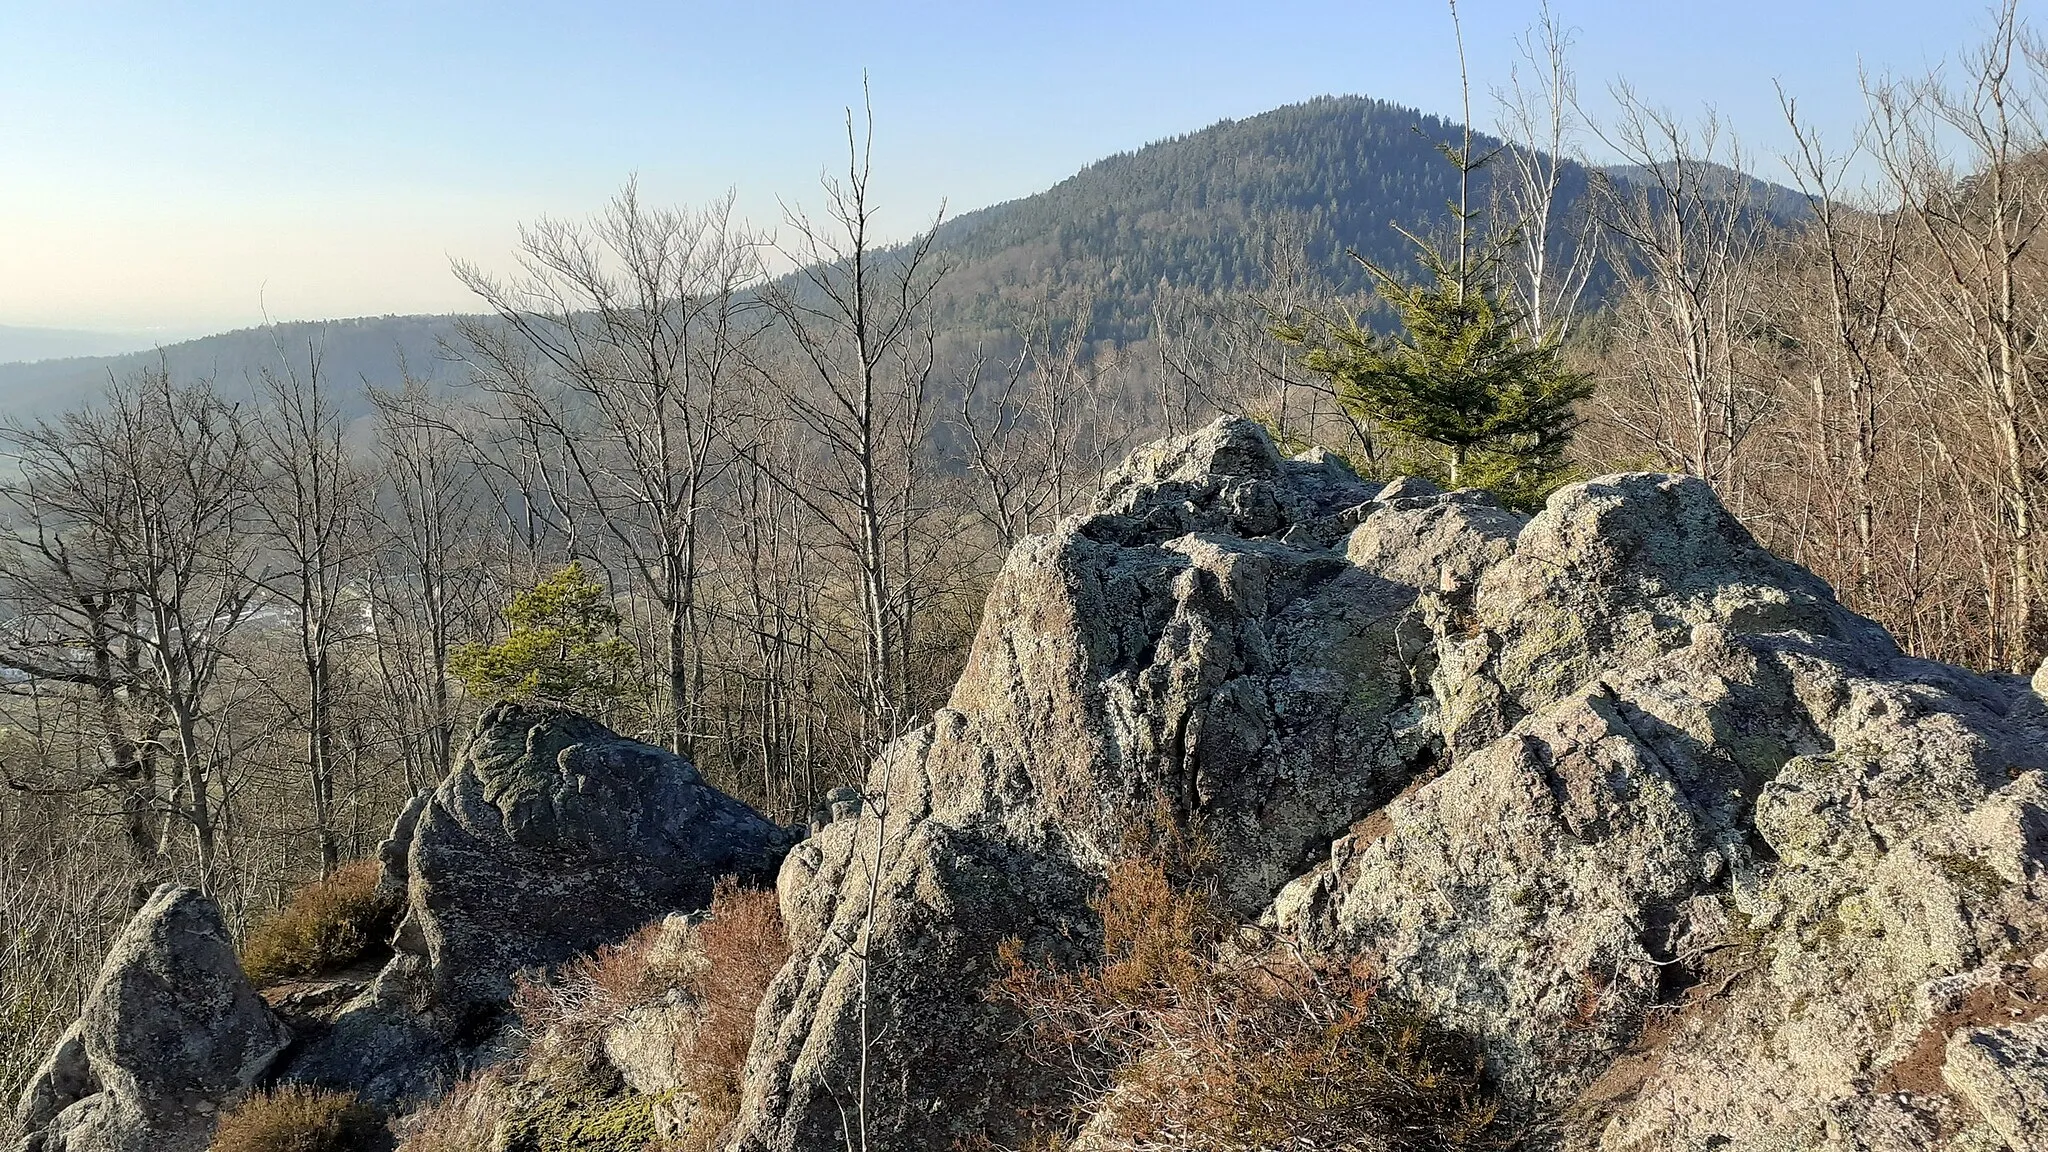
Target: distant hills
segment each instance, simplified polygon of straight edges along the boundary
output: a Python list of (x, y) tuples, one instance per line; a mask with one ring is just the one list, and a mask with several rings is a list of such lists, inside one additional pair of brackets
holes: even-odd
[(227, 395), (250, 396), (263, 368), (282, 369), (288, 361), (298, 372), (305, 372), (309, 346), (320, 349), (324, 378), (334, 383), (342, 412), (350, 418), (367, 415), (371, 407), (362, 380), (388, 387), (398, 386), (401, 362), (413, 376), (431, 380), (455, 379), (454, 366), (445, 362), (440, 341), (453, 336), (456, 316), (388, 316), (311, 322), (294, 322), (222, 333), (139, 352), (24, 363), (0, 363), (0, 418), (31, 418), (60, 412), (96, 395), (113, 378), (126, 378), (161, 362), (179, 379), (212, 378)]
[(74, 330), (0, 325), (0, 363), (79, 357), (114, 355), (146, 348), (159, 341), (146, 334)]
[[(1148, 337), (1161, 285), (1208, 293), (1264, 287), (1270, 251), (1278, 244), (1304, 253), (1303, 272), (1344, 293), (1367, 287), (1347, 248), (1389, 267), (1409, 267), (1412, 253), (1393, 225), (1426, 231), (1443, 224), (1457, 191), (1455, 170), (1436, 149), (1459, 133), (1456, 123), (1408, 108), (1362, 97), (1324, 97), (1209, 127), (1098, 161), (1042, 193), (960, 215), (942, 225), (935, 246), (950, 268), (938, 303), (949, 327), (970, 332), (1008, 328), (1035, 309), (1050, 307), (1064, 316), (1086, 301), (1094, 337), (1127, 344)], [(430, 377), (455, 371), (442, 361), (438, 344), (453, 334), (451, 317), (398, 316), (283, 325), (211, 336), (144, 353), (0, 365), (0, 416), (38, 415), (75, 403), (115, 376), (133, 373), (160, 355), (180, 375), (209, 375), (231, 390), (245, 387), (262, 365), (278, 365), (281, 348), (302, 362), (309, 339), (323, 345), (329, 379), (395, 382), (401, 354), (416, 375)], [(1742, 191), (1754, 201), (1804, 207), (1791, 192), (1751, 180)], [(1566, 174), (1565, 198), (1584, 196), (1590, 174), (1574, 166)], [(1496, 148), (1498, 140), (1475, 133), (1475, 150)], [(1484, 174), (1474, 185), (1474, 203), (1486, 202)]]

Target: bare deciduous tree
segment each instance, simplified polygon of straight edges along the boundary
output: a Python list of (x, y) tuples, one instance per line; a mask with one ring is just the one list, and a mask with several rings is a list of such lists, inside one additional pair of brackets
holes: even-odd
[(109, 731), (111, 770), (134, 798), (154, 773), (154, 749), (168, 750), (172, 777), (153, 788), (165, 820), (157, 848), (161, 856), (176, 824), (192, 833), (191, 880), (209, 890), (215, 880), (217, 783), (234, 750), (224, 719), (235, 701), (220, 690), (229, 637), (248, 620), (256, 603), (253, 491), (254, 447), (242, 415), (206, 384), (176, 387), (164, 370), (110, 389), (106, 406), (8, 432), (22, 475), (11, 495), (17, 514), (17, 556), (32, 555), (64, 572), (61, 595), (40, 597), (42, 613), (22, 639), (57, 661), (42, 672), (75, 671), (58, 679), (113, 689), (112, 704), (125, 707), (130, 735)]
[(755, 239), (733, 220), (731, 196), (701, 213), (647, 207), (631, 182), (603, 213), (586, 225), (546, 219), (521, 231), (521, 274), (508, 282), (458, 263), (458, 276), (496, 312), (496, 323), (465, 323), (477, 384), (503, 401), (529, 434), (542, 478), (569, 534), (605, 568), (621, 567), (662, 612), (663, 736), (680, 752), (690, 743), (693, 678), (702, 669), (694, 651), (702, 524), (712, 490), (735, 459), (723, 430), (741, 385), (745, 351), (756, 334), (739, 294), (760, 278)]
[(1495, 238), (1506, 247), (1511, 296), (1519, 308), (1530, 341), (1563, 341), (1582, 312), (1585, 294), (1600, 254), (1599, 235), (1575, 174), (1578, 130), (1577, 82), (1569, 60), (1572, 37), (1545, 0), (1536, 26), (1518, 38), (1519, 60), (1512, 66), (1508, 86), (1495, 92), (1506, 179), (1496, 178), (1492, 186), (1499, 199)]
[(2035, 248), (2048, 224), (2048, 96), (2048, 49), (2024, 27), (2011, 0), (2001, 7), (1989, 39), (1963, 61), (1967, 74), (1959, 85), (1935, 78), (1883, 86), (1876, 95), (1883, 163), (1904, 197), (1901, 209), (1918, 258), (1910, 263), (1903, 303), (1928, 356), (1972, 402), (1996, 449), (1984, 457), (1949, 448), (1946, 457), (1999, 506), (2003, 578), (1985, 583), (1999, 632), (1988, 640), (1993, 662), (2027, 672), (2042, 658), (2037, 520), (2048, 429), (2036, 359), (2048, 330), (2048, 302)]
[(1884, 392), (1892, 381), (1890, 345), (1897, 321), (1897, 291), (1902, 265), (1902, 215), (1869, 198), (1855, 196), (1846, 184), (1852, 164), (1868, 150), (1863, 138), (1839, 154), (1830, 153), (1818, 133), (1800, 120), (1795, 101), (1780, 90), (1781, 103), (1798, 149), (1790, 160), (1794, 181), (1805, 198), (1812, 223), (1806, 230), (1815, 263), (1824, 270), (1826, 333), (1813, 346), (1824, 355), (1811, 369), (1814, 419), (1811, 448), (1820, 456), (1815, 474), (1826, 481), (1841, 473), (1847, 477), (1857, 561), (1851, 586), (1843, 590), (1859, 605), (1870, 595), (1875, 578), (1877, 497), (1873, 474), (1884, 445)]
[(992, 370), (989, 356), (977, 349), (965, 374), (954, 424), (964, 441), (962, 448), (975, 513), (994, 532), (997, 545), (1005, 551), (1023, 536), (1042, 530), (1077, 509), (1109, 461), (1127, 446), (1129, 421), (1115, 407), (1123, 357), (1117, 349), (1094, 349), (1088, 339), (1092, 302), (1084, 300), (1058, 322), (1042, 313), (1024, 323), (1018, 352)]
[(306, 739), (305, 766), (322, 876), (331, 875), (343, 859), (336, 823), (338, 648), (361, 633), (358, 598), (353, 589), (371, 552), (372, 480), (345, 443), (343, 422), (333, 404), (332, 385), (323, 378), (320, 349), (309, 345), (301, 373), (295, 356), (280, 349), (281, 369), (263, 371), (260, 384), (267, 402), (254, 425), (260, 481), (254, 488), (253, 514), (263, 527), (268, 560), (261, 585), (270, 600), (287, 606), (293, 618), (305, 683), (300, 713)]
[(456, 643), (475, 634), (497, 588), (486, 573), (487, 499), (482, 480), (470, 466), (468, 446), (450, 423), (455, 417), (408, 373), (403, 387), (395, 391), (372, 390), (379, 477), (379, 545), (366, 568), (366, 588), (375, 662), (390, 703), (409, 793), (431, 786), (447, 773), (453, 758), (455, 710), (449, 687), (449, 658)]
[(943, 271), (933, 249), (937, 221), (904, 244), (884, 247), (877, 231), (877, 206), (872, 196), (872, 106), (858, 127), (851, 109), (846, 116), (847, 165), (842, 176), (825, 177), (826, 219), (818, 222), (794, 206), (786, 211), (783, 256), (799, 269), (792, 277), (770, 285), (763, 295), (794, 345), (794, 372), (763, 371), (789, 412), (814, 441), (819, 459), (808, 484), (784, 483), (785, 491), (811, 511), (839, 554), (849, 560), (858, 592), (863, 646), (861, 685), (874, 748), (901, 730), (912, 698), (909, 663), (933, 553), (921, 534), (930, 529), (927, 437), (934, 423), (933, 378), (937, 365), (933, 294)]
[(1601, 398), (1610, 418), (1668, 466), (1720, 484), (1737, 505), (1742, 494), (1726, 483), (1740, 474), (1743, 449), (1774, 401), (1754, 359), (1755, 347), (1742, 339), (1761, 310), (1753, 278), (1743, 274), (1772, 241), (1768, 205), (1755, 203), (1742, 149), (1711, 111), (1696, 128), (1649, 106), (1628, 85), (1615, 90), (1621, 118), (1601, 136), (1630, 165), (1626, 177), (1602, 180), (1603, 224), (1621, 244), (1618, 325), (1630, 355)]

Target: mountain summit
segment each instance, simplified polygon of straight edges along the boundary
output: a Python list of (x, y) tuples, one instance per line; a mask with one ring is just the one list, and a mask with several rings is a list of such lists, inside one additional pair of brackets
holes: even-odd
[[(943, 320), (966, 331), (1006, 328), (1047, 305), (1064, 314), (1085, 300), (1092, 304), (1096, 338), (1128, 343), (1149, 335), (1159, 286), (1207, 292), (1248, 291), (1268, 282), (1274, 253), (1303, 252), (1304, 272), (1347, 292), (1366, 287), (1362, 270), (1345, 255), (1349, 248), (1390, 267), (1405, 267), (1412, 255), (1393, 225), (1424, 230), (1441, 223), (1457, 193), (1456, 173), (1435, 147), (1460, 132), (1455, 122), (1382, 101), (1348, 96), (1319, 98), (1215, 125), (1100, 160), (1044, 192), (963, 214), (941, 225), (934, 246), (950, 268), (938, 297)], [(326, 326), (328, 378), (385, 380), (393, 376), (401, 347), (416, 372), (433, 370), (435, 343), (452, 325), (430, 317), (382, 317), (244, 330), (168, 346), (160, 352), (174, 372), (211, 374), (228, 387), (278, 359), (280, 347), (299, 349)], [(159, 351), (0, 366), (0, 415), (37, 415), (158, 359)], [(1585, 172), (1573, 168), (1567, 198), (1584, 192)], [(1481, 134), (1474, 148), (1491, 150), (1499, 142)]]

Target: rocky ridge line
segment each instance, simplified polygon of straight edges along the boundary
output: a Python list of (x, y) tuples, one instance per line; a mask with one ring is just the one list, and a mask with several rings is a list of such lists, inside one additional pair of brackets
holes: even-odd
[[(1592, 1152), (2048, 1152), (2048, 710), (2036, 685), (1912, 659), (1811, 575), (1763, 550), (1697, 479), (1633, 473), (1566, 487), (1533, 517), (1412, 479), (1371, 487), (1323, 454), (1284, 460), (1256, 423), (1229, 419), (1140, 451), (1107, 478), (1094, 509), (1016, 547), (995, 582), (965, 670), (944, 710), (884, 751), (861, 789), (834, 792), (799, 844), (698, 780), (686, 763), (566, 714), (494, 709), (439, 792), (408, 810), (383, 852), (385, 889), (408, 908), (391, 964), (338, 1012), (305, 1023), (293, 1047), (268, 1013), (188, 1028), (169, 1001), (111, 999), (213, 1056), (144, 1088), (123, 1079), (145, 1048), (104, 1040), (116, 1008), (91, 1007), (23, 1101), (48, 1152), (143, 1146), (65, 1136), (85, 1117), (157, 1116), (172, 1097), (211, 1107), (266, 1078), (336, 1083), (400, 1106), (509, 1051), (501, 1010), (513, 971), (563, 960), (667, 912), (700, 907), (715, 877), (773, 870), (792, 953), (761, 1005), (729, 1151), (789, 1152), (839, 1147), (852, 1108), (880, 1147), (947, 1150), (966, 1137), (1014, 1147), (1038, 1116), (1072, 1105), (1068, 1080), (1029, 1055), (1013, 1009), (988, 994), (1006, 941), (1042, 963), (1084, 962), (1102, 947), (1091, 899), (1132, 829), (1160, 815), (1200, 825), (1215, 849), (1220, 900), (1290, 948), (1375, 971), (1387, 994), (1475, 1041), (1530, 1147)], [(165, 912), (132, 923), (101, 984), (149, 986)], [(238, 1003), (246, 988), (221, 937), (187, 983), (210, 1003)], [(1085, 1123), (1078, 1147), (1109, 1152), (1113, 1124)], [(636, 1054), (634, 1083), (667, 1083)], [(186, 1131), (149, 1146), (197, 1150)]]
[(1321, 455), (1285, 461), (1251, 421), (1226, 420), (1141, 451), (1109, 478), (1094, 510), (1016, 548), (995, 584), (966, 669), (946, 709), (882, 756), (855, 805), (790, 855), (778, 883), (796, 953), (763, 1006), (736, 1149), (787, 1152), (827, 1146), (858, 1091), (860, 939), (876, 860), (869, 992), (870, 1126), (904, 1147), (944, 1148), (960, 1137), (1021, 1138), (1028, 1113), (1058, 1099), (1060, 1079), (1021, 1057), (1016, 1022), (985, 995), (1004, 939), (1041, 958), (1086, 956), (1100, 929), (1086, 903), (1126, 829), (1160, 798), (1216, 838), (1227, 904), (1315, 954), (1371, 963), (1393, 993), (1483, 1044), (1492, 1074), (1538, 1145), (1607, 1150), (2030, 1149), (2048, 1069), (2037, 1057), (2048, 962), (2048, 712), (2028, 683), (1913, 660), (1811, 575), (1763, 550), (1697, 479), (1625, 474), (1567, 487), (1529, 518), (1476, 491), (1444, 493), (1411, 479), (1373, 490)]

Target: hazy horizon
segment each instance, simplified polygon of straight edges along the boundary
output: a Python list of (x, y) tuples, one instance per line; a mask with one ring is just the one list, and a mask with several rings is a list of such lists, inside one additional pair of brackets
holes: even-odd
[[(1293, 3), (1248, 12), (1218, 4), (1122, 6), (1111, 13), (1064, 1), (1011, 12), (909, 4), (860, 14), (813, 4), (791, 14), (614, 3), (580, 11), (572, 23), (555, 6), (351, 4), (317, 12), (258, 13), (215, 4), (171, 14), (131, 2), (82, 11), (9, 5), (0, 73), (0, 326), (186, 337), (264, 322), (472, 310), (476, 303), (448, 272), (451, 257), (503, 264), (523, 220), (590, 213), (635, 171), (650, 199), (698, 205), (734, 189), (742, 216), (772, 227), (784, 202), (814, 202), (819, 173), (844, 153), (842, 113), (870, 76), (877, 120), (877, 185), (888, 231), (905, 236), (947, 202), (956, 213), (1035, 193), (1105, 155), (1323, 94), (1357, 93), (1455, 117), (1459, 86), (1449, 18), (1439, 5)], [(1761, 158), (1784, 146), (1774, 78), (1834, 141), (1845, 142), (1862, 112), (1857, 70), (1918, 72), (1971, 43), (1987, 16), (1904, 3), (1777, 5), (1741, 0), (1702, 14), (1597, 2), (1554, 6), (1578, 37), (1574, 57), (1587, 109), (1600, 116), (1610, 80), (1628, 78), (1650, 102), (1689, 114), (1711, 103)], [(1490, 87), (1506, 81), (1516, 38), (1538, 18), (1536, 3), (1462, 4), (1477, 127), (1492, 127)]]

